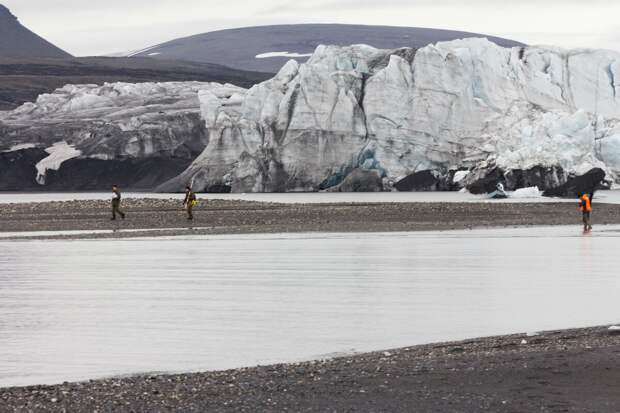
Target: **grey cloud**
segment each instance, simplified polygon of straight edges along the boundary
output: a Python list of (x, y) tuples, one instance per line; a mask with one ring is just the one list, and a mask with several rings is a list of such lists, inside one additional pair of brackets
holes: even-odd
[[(470, 0), (465, 3), (461, 0), (384, 0), (379, 2), (375, 0), (332, 0), (323, 2), (303, 1), (299, 1), (294, 3), (288, 2), (282, 2), (266, 9), (264, 13), (290, 12), (325, 11), (330, 10), (354, 8), (375, 9), (411, 8), (418, 7), (440, 7), (445, 6), (461, 8), (496, 7), (505, 7), (540, 6), (540, 0), (521, 0), (512, 4), (508, 3), (498, 4), (498, 0)], [(584, 6), (584, 0), (545, 0), (544, 5), (566, 5)], [(597, 6), (611, 6), (617, 4), (616, 0), (590, 0), (586, 3), (588, 7)]]
[[(561, 37), (552, 35), (574, 30), (573, 36), (579, 44), (579, 37), (592, 36), (594, 47), (620, 48), (619, 30), (610, 26), (609, 18), (606, 26), (584, 28), (565, 23), (562, 18), (549, 19), (543, 28), (527, 22), (528, 9), (541, 6), (546, 14), (556, 6), (559, 12), (552, 17), (560, 16), (564, 6), (572, 6), (572, 18), (578, 9), (590, 15), (588, 22), (597, 21), (596, 16), (609, 16), (607, 9), (618, 9), (617, 0), (529, 0), (512, 1), (492, 0), (363, 0), (263, 0), (252, 3), (252, 11), (259, 11), (253, 15), (242, 7), (246, 0), (117, 0), (88, 1), (84, 0), (0, 0), (15, 13), (26, 26), (72, 53), (90, 54), (144, 47), (175, 38), (225, 28), (270, 24), (317, 23), (350, 23), (390, 25), (398, 21), (403, 24), (402, 15), (412, 14), (412, 25), (481, 32), (511, 38), (507, 33), (497, 31), (505, 21), (497, 20), (490, 27), (484, 19), (484, 10), (507, 10), (503, 19), (521, 19), (520, 24), (524, 33), (529, 33), (528, 38), (538, 43), (550, 43), (556, 39), (568, 39), (561, 46), (571, 46), (570, 33)], [(432, 10), (438, 7), (450, 8), (444, 19), (440, 15), (427, 25), (422, 18), (415, 19), (416, 11)], [(454, 17), (467, 10), (475, 10), (468, 15), (480, 15), (476, 21), (464, 20), (454, 27)], [(373, 10), (382, 12), (380, 17), (374, 17)], [(548, 34), (535, 32), (548, 29)]]
[[(134, 0), (130, 1), (124, 0), (109, 0), (94, 2), (86, 2), (83, 0), (25, 0), (0, 0), (6, 6), (10, 9), (14, 8), (16, 9), (53, 14), (61, 12), (69, 12), (77, 10), (84, 10), (95, 11), (116, 9), (121, 10), (128, 7), (132, 8), (139, 7), (148, 8), (164, 6), (178, 6), (179, 1), (171, 0)], [(184, 3), (205, 3), (198, 0), (189, 0)]]

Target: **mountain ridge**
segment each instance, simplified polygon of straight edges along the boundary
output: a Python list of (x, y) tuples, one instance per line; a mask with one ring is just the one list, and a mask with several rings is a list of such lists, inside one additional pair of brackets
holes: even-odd
[(49, 58), (45, 59), (5, 58), (0, 57), (0, 111), (14, 109), (23, 103), (35, 101), (39, 95), (51, 92), (68, 84), (74, 84), (116, 82), (120, 81), (133, 83), (159, 81), (213, 81), (249, 87), (271, 77), (267, 74), (237, 70), (218, 65), (204, 63), (158, 60), (140, 57), (131, 58), (111, 57)]
[[(304, 63), (320, 44), (343, 46), (355, 44), (366, 44), (379, 49), (418, 48), (434, 43), (472, 37), (484, 37), (497, 44), (504, 47), (524, 46), (524, 44), (513, 40), (480, 34), (460, 31), (414, 27), (341, 24), (290, 24), (280, 25), (253, 26), (213, 31), (175, 39), (129, 53), (128, 56), (151, 57), (157, 59), (175, 59), (214, 63), (242, 70), (275, 73), (292, 57), (300, 63)], [(256, 58), (260, 55), (286, 52), (308, 56), (275, 56), (264, 58)]]
[(23, 58), (68, 58), (73, 56), (51, 43), (22, 25), (17, 17), (11, 13), (9, 9), (0, 3), (0, 56), (4, 57)]

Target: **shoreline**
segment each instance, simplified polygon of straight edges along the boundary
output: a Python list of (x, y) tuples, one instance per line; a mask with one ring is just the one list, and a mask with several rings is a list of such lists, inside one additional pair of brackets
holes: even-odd
[(137, 375), (54, 385), (0, 388), (0, 411), (207, 411), (410, 411), (412, 405), (420, 412), (445, 411), (473, 412), (482, 411), (617, 411), (620, 406), (620, 394), (617, 389), (620, 372), (620, 332), (605, 326), (540, 332), (533, 335), (524, 333), (414, 346), (312, 361), (197, 373)]
[[(150, 199), (124, 199), (122, 207), (127, 213), (127, 220), (110, 221), (111, 210), (108, 201), (69, 201), (15, 204), (0, 204), (0, 233), (17, 233), (14, 238), (27, 239), (27, 232), (80, 231), (92, 231), (88, 234), (43, 234), (33, 239), (71, 239), (156, 237), (182, 235), (247, 234), (329, 232), (400, 232), (453, 230), (516, 227), (570, 225), (581, 226), (581, 216), (576, 206), (570, 203), (342, 203), (316, 204), (284, 204), (249, 201), (214, 200), (200, 203), (194, 210), (195, 220), (187, 222), (180, 200)], [(595, 204), (593, 216), (594, 227), (601, 225), (620, 224), (620, 204)]]
[[(605, 327), (555, 330), (530, 335), (523, 333), (406, 347), (303, 362), (196, 373), (162, 374), (142, 374), (52, 385), (0, 388), (0, 412), (27, 411), (126, 411), (139, 412), (162, 411), (196, 412), (279, 411), (353, 411), (366, 412), (411, 411), (427, 412), (446, 411), (467, 412), (488, 411), (505, 412), (528, 411), (620, 411), (620, 393), (616, 391), (620, 376), (620, 332)], [(196, 220), (193, 225), (207, 228), (191, 230), (191, 235), (214, 234), (254, 234), (324, 232), (400, 232), (571, 225), (580, 230), (580, 215), (575, 205), (566, 203), (521, 203), (509, 204), (477, 203), (283, 204), (243, 201), (212, 200), (195, 209)], [(129, 216), (126, 221), (109, 222), (109, 201), (75, 201), (0, 205), (0, 232), (55, 231), (108, 231), (117, 228), (134, 232), (41, 237), (33, 239), (83, 239), (187, 235), (190, 228), (181, 228), (185, 214), (178, 200), (136, 199), (122, 202)], [(600, 203), (595, 205), (594, 226), (620, 223), (620, 205)]]

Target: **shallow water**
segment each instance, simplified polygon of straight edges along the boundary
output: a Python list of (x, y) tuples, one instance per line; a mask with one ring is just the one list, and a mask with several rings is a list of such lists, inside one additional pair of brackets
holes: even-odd
[[(511, 198), (503, 200), (490, 200), (487, 196), (456, 192), (384, 192), (382, 193), (264, 193), (242, 194), (199, 194), (199, 198), (288, 203), (319, 203), (356, 202), (360, 203), (395, 202), (492, 202), (496, 203), (509, 202), (576, 202), (572, 200), (545, 197)], [(28, 193), (18, 193), (0, 192), (0, 204), (7, 203), (17, 203), (78, 200), (109, 200), (111, 195), (107, 192)], [(137, 193), (123, 193), (124, 198), (151, 198), (158, 199), (181, 198), (183, 194)], [(600, 191), (596, 193), (596, 202), (620, 203), (620, 190)]]
[(220, 369), (323, 357), (336, 353), (385, 349), (416, 344), (499, 334), (612, 323), (620, 320), (617, 246), (620, 240), (620, 227), (597, 228), (597, 232), (583, 237), (577, 227), (558, 227), (424, 233), (356, 234), (318, 234), (188, 237), (156, 239), (58, 241), (0, 241), (0, 387), (68, 381), (144, 372), (172, 372)]
[(201, 227), (165, 228), (126, 229), (96, 230), (69, 230), (47, 231), (8, 231), (0, 232), (0, 239), (32, 239), (57, 236), (63, 236), (67, 237), (71, 236), (90, 235), (110, 235), (115, 234), (119, 235), (141, 233), (147, 233), (151, 234), (160, 232), (171, 231), (182, 231), (205, 230), (210, 227)]

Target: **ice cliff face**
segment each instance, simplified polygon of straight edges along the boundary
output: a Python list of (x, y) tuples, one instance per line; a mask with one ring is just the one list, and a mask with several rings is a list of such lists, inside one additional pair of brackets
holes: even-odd
[(223, 191), (297, 191), (365, 189), (456, 189), (465, 185), (472, 187), (487, 176), (504, 182), (508, 189), (537, 184), (543, 189), (562, 185), (571, 175), (580, 175), (593, 168), (602, 168), (612, 180), (620, 173), (620, 53), (600, 50), (565, 50), (539, 47), (505, 49), (483, 39), (469, 39), (436, 44), (419, 49), (378, 50), (364, 45), (346, 47), (320, 46), (305, 65), (290, 60), (274, 78), (246, 90), (226, 85), (187, 83), (67, 87), (0, 117), (5, 132), (0, 145), (34, 144), (49, 149), (63, 140), (77, 159), (140, 159), (154, 156), (184, 158), (190, 166), (158, 187), (163, 191), (178, 191), (191, 181), (196, 190)]
[[(200, 112), (199, 92), (208, 90), (220, 97), (230, 96), (240, 89), (234, 86), (195, 82), (172, 82), (131, 84), (121, 83), (98, 85), (68, 85), (50, 94), (41, 95), (35, 103), (28, 103), (11, 112), (0, 112), (0, 151), (7, 156), (14, 152), (36, 148), (41, 152), (36, 167), (36, 180), (40, 185), (49, 184), (49, 174), (53, 174), (57, 182), (56, 187), (90, 189), (119, 180), (129, 185), (139, 185), (141, 179), (133, 179), (133, 175), (139, 175), (143, 178), (150, 173), (142, 170), (154, 160), (163, 161), (159, 169), (154, 172), (158, 177), (143, 182), (145, 187), (152, 187), (176, 175), (189, 165), (206, 146), (208, 138)], [(110, 174), (109, 169), (120, 169), (123, 174)], [(59, 179), (64, 169), (65, 175), (82, 175)], [(69, 165), (73, 167), (73, 171), (66, 170)]]
[(414, 173), (431, 171), (439, 186), (448, 187), (458, 169), (471, 169), (473, 173), (459, 176), (460, 185), (471, 183), (498, 167), (502, 174), (522, 174), (510, 181), (508, 186), (520, 186), (519, 181), (537, 179), (527, 176), (527, 171), (549, 171), (536, 183), (543, 187), (561, 185), (571, 174), (580, 175), (595, 167), (604, 168), (611, 176), (620, 170), (620, 54), (608, 51), (589, 50), (575, 51), (534, 47), (506, 49), (480, 38), (436, 44), (417, 50), (405, 49), (386, 51), (364, 46), (339, 47), (321, 46), (306, 64), (288, 63), (275, 78), (254, 87), (233, 101), (219, 99), (208, 91), (200, 94), (202, 110), (209, 132), (209, 143), (206, 149), (181, 176), (163, 185), (162, 189), (177, 189), (191, 180), (198, 189), (223, 186), (235, 191), (279, 191), (324, 189), (338, 185), (355, 170), (372, 171), (381, 176), (386, 190)]

